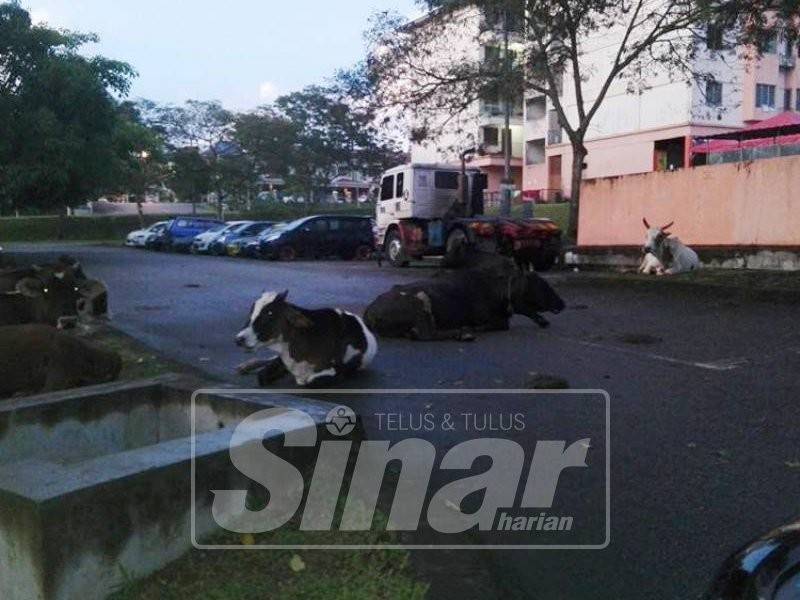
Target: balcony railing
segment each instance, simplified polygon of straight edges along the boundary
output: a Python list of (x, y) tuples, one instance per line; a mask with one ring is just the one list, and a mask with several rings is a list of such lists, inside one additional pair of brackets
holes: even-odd
[(794, 54), (790, 55), (784, 54), (779, 57), (779, 65), (781, 69), (792, 69), (795, 67), (796, 61)]

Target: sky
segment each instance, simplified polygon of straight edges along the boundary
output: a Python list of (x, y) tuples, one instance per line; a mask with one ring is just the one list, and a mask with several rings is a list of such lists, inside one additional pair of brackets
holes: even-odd
[(30, 11), (34, 21), (55, 27), (99, 34), (101, 42), (88, 48), (89, 53), (129, 62), (139, 73), (131, 94), (132, 99), (141, 97), (165, 103), (180, 103), (188, 99), (219, 100), (230, 109), (247, 110), (275, 99), (279, 95), (298, 90), (309, 84), (322, 83), (339, 69), (351, 66), (364, 56), (363, 31), (367, 28), (370, 15), (381, 10), (392, 10), (413, 17), (421, 11), (414, 0), (23, 0), (21, 4)]

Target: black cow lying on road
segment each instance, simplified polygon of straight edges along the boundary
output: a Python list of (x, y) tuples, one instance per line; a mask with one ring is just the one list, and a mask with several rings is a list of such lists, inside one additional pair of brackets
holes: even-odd
[(108, 311), (108, 292), (106, 286), (100, 281), (87, 278), (80, 264), (69, 257), (61, 257), (57, 263), (50, 265), (35, 265), (27, 267), (14, 267), (0, 270), (0, 325), (11, 325), (31, 323), (47, 324), (63, 328), (75, 324), (79, 318), (84, 320), (105, 317)]
[(279, 357), (270, 360), (256, 360), (243, 364), (238, 370), (242, 374), (258, 371), (259, 385), (264, 386), (290, 373), (298, 384), (304, 386), (337, 377), (350, 375), (367, 367), (373, 359), (377, 351), (377, 341), (360, 317), (337, 309), (307, 310), (286, 302), (288, 291), (278, 294), (266, 291), (254, 304), (247, 325), (236, 337), (236, 344), (251, 350), (263, 345), (279, 353)]
[(46, 325), (0, 326), (0, 398), (55, 391), (114, 381), (118, 378), (122, 365), (120, 356), (116, 353), (105, 350), (91, 343)]
[(546, 280), (533, 273), (523, 273), (514, 267), (510, 260), (500, 257), (482, 261), (478, 267), (444, 273), (431, 279), (398, 286), (377, 298), (365, 311), (365, 321), (372, 330), (384, 337), (408, 337), (419, 340), (472, 339), (474, 331), (501, 331), (509, 329), (510, 318), (514, 314), (526, 315), (541, 327), (547, 327), (550, 323), (539, 313), (546, 312), (560, 313), (565, 307), (564, 302)]

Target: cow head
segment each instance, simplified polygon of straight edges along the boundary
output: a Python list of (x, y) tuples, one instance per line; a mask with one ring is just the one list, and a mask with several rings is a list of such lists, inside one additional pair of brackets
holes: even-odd
[(32, 320), (33, 322), (53, 325), (63, 328), (73, 326), (77, 320), (77, 303), (80, 296), (78, 287), (71, 277), (63, 277), (49, 276), (44, 278), (34, 277), (26, 277), (18, 281), (15, 290), (29, 302)]
[(674, 221), (660, 228), (651, 227), (646, 218), (643, 218), (643, 223), (647, 231), (643, 252), (646, 254), (649, 253), (658, 256), (660, 252), (664, 242), (671, 234), (668, 230), (674, 225)]
[(546, 312), (559, 313), (564, 310), (565, 304), (563, 300), (547, 281), (535, 273), (528, 273), (519, 277), (516, 283), (512, 288), (511, 299), (511, 305), (514, 313), (524, 315), (538, 321), (539, 313)]
[(275, 344), (281, 340), (285, 331), (289, 327), (304, 329), (311, 327), (311, 322), (295, 307), (286, 301), (288, 290), (281, 293), (265, 292), (253, 305), (249, 319), (244, 329), (238, 333), (235, 339), (237, 345), (252, 350), (259, 346)]
[(102, 281), (91, 279), (84, 279), (77, 282), (76, 288), (80, 296), (76, 303), (77, 313), (83, 319), (91, 320), (108, 318), (108, 289)]

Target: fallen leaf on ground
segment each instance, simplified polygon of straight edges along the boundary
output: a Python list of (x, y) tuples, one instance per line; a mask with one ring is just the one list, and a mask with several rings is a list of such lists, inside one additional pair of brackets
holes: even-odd
[(299, 555), (293, 555), (289, 563), (289, 566), (292, 571), (296, 573), (303, 571), (306, 567), (305, 563)]

